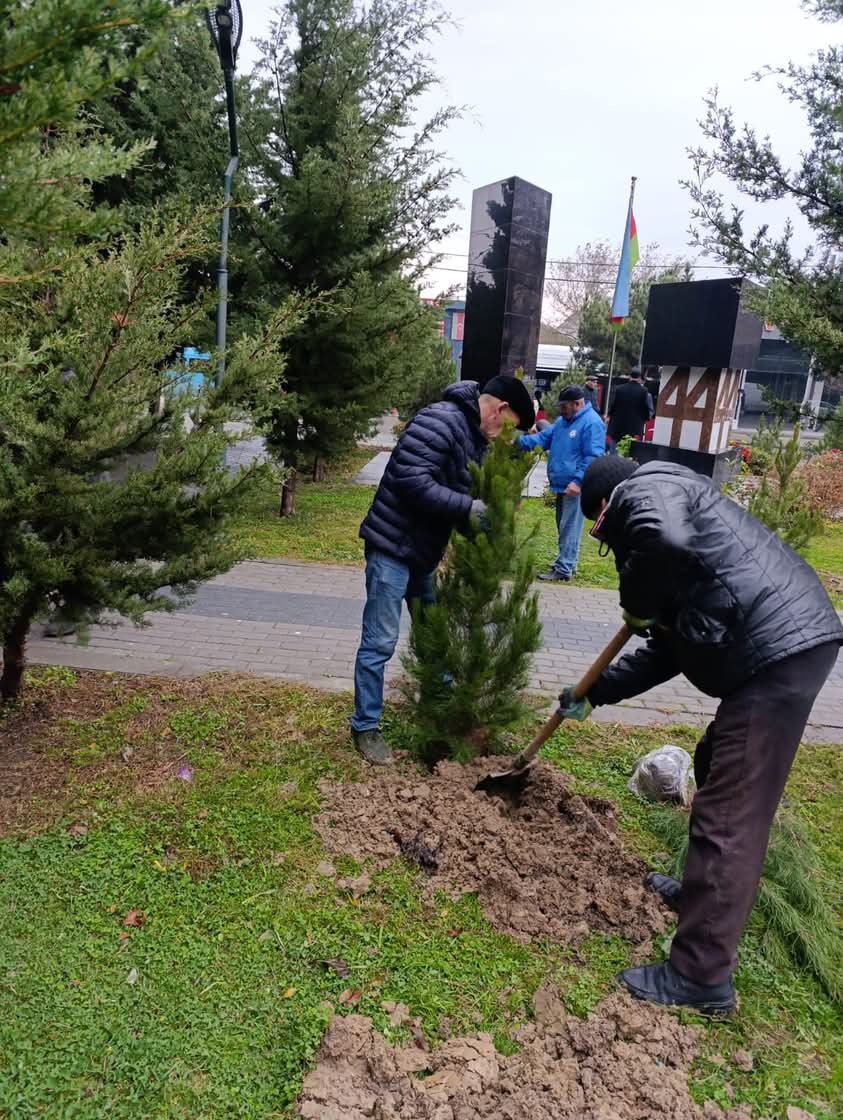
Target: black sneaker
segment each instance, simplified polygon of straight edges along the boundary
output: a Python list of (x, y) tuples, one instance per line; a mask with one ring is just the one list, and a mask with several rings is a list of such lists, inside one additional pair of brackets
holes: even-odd
[(660, 895), (664, 901), (673, 911), (678, 913), (681, 894), (681, 882), (671, 877), (655, 872), (650, 872), (646, 877), (645, 882), (646, 886)]
[(668, 962), (664, 962), (627, 969), (618, 974), (618, 979), (634, 998), (668, 1006), (680, 1006), (692, 1009), (703, 1015), (725, 1017), (733, 1015), (736, 1008), (736, 994), (731, 980), (715, 985), (698, 984), (684, 977)]
[(362, 731), (352, 731), (353, 739), (357, 750), (366, 761), (374, 765), (388, 765), (394, 761), (392, 753), (385, 741), (379, 728)]
[(538, 580), (550, 582), (569, 582), (571, 578), (569, 575), (565, 575), (554, 569), (541, 573), (537, 576)]

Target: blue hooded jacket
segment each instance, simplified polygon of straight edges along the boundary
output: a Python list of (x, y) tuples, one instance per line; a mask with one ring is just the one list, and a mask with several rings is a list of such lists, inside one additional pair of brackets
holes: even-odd
[(552, 426), (539, 433), (521, 436), (520, 445), (525, 451), (538, 447), (548, 452), (548, 478), (551, 490), (556, 493), (562, 493), (572, 481), (581, 484), (586, 467), (596, 458), (605, 453), (606, 428), (598, 414), (587, 401), (584, 407), (569, 420), (560, 417)]

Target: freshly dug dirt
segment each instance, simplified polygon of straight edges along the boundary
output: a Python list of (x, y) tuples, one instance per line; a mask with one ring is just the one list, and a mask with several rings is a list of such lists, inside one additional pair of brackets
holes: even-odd
[(508, 1058), (497, 1052), (488, 1034), (452, 1039), (432, 1054), (415, 1046), (393, 1047), (374, 1029), (370, 1019), (357, 1015), (333, 1019), (317, 1054), (316, 1067), (306, 1079), (297, 1102), (298, 1116), (308, 1120), (670, 1120), (748, 1120), (749, 1109), (724, 1112), (712, 1102), (700, 1107), (689, 1098), (687, 1076), (703, 1031), (681, 1025), (670, 1013), (616, 994), (605, 1000), (586, 1021), (567, 1016), (555, 992), (540, 989), (534, 1001), (535, 1021), (518, 1031), (521, 1052)]
[(517, 800), (508, 801), (474, 790), (475, 783), (495, 768), (496, 760), (486, 758), (467, 766), (445, 761), (430, 777), (411, 777), (387, 771), (366, 784), (320, 784), (327, 801), (315, 824), (327, 848), (383, 867), (401, 855), (428, 876), (427, 895), (440, 889), (453, 898), (476, 891), (485, 914), (494, 927), (526, 943), (545, 936), (563, 944), (576, 943), (593, 931), (619, 934), (638, 943), (663, 930), (667, 914), (657, 896), (643, 888), (645, 865), (624, 851), (614, 825), (612, 804), (571, 793), (562, 774), (549, 767), (536, 767)]

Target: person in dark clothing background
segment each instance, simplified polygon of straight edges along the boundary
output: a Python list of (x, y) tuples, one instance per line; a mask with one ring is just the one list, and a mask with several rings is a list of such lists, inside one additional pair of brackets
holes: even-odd
[(648, 640), (605, 671), (584, 700), (574, 702), (570, 688), (561, 693), (560, 710), (566, 718), (585, 719), (594, 707), (633, 697), (682, 673), (702, 691), (722, 701), (696, 749), (694, 767), (698, 789), (691, 812), (688, 855), (681, 882), (653, 873), (647, 880), (679, 914), (668, 962), (627, 969), (618, 977), (634, 997), (658, 1003), (690, 1006), (705, 1014), (731, 1014), (736, 1004), (732, 978), (737, 962), (737, 945), (753, 906), (773, 819), (814, 701), (834, 666), (843, 638), (843, 627), (815, 571), (773, 532), (717, 490), (711, 480), (677, 464), (651, 463), (637, 468), (632, 460), (607, 455), (594, 461), (585, 473), (580, 497), (584, 514), (597, 522), (592, 533), (614, 552), (625, 621)]
[(610, 444), (610, 451), (614, 452), (618, 442), (628, 435), (638, 439), (643, 437), (645, 425), (650, 418), (650, 407), (651, 399), (643, 382), (643, 375), (640, 367), (635, 367), (630, 373), (628, 381), (618, 386), (611, 404), (611, 413), (607, 428)]
[(585, 398), (595, 411), (599, 413), (599, 388), (600, 384), (599, 380), (596, 376), (590, 375), (585, 378), (584, 386), (585, 390)]
[(385, 666), (393, 654), (399, 635), (402, 601), (433, 602), (433, 573), (446, 549), (452, 528), (468, 529), (471, 519), (484, 528), (485, 503), (471, 499), (469, 463), (481, 463), (490, 441), (499, 435), (507, 421), (526, 432), (534, 425), (535, 412), (531, 396), (521, 380), (500, 374), (487, 382), (481, 394), (477, 381), (461, 381), (446, 389), (442, 400), (419, 410), (401, 434), (359, 533), (365, 542), (367, 596), (362, 621), (362, 636), (355, 663), (355, 706), (351, 726), (356, 747), (367, 761), (377, 764), (389, 763), (392, 756), (380, 730)]

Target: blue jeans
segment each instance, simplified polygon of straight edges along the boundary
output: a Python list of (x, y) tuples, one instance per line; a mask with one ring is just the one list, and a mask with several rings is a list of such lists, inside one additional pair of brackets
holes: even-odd
[(578, 560), (584, 517), (581, 508), (579, 494), (570, 496), (561, 493), (556, 495), (556, 519), (559, 543), (559, 552), (552, 568), (560, 574), (569, 577), (574, 574)]
[(422, 574), (412, 571), (408, 566), (380, 551), (366, 547), (366, 598), (362, 622), (362, 636), (355, 663), (355, 709), (350, 725), (355, 732), (378, 728), (382, 714), (385, 666), (392, 656), (399, 636), (402, 601), (420, 600), (424, 606), (434, 602), (433, 573)]

